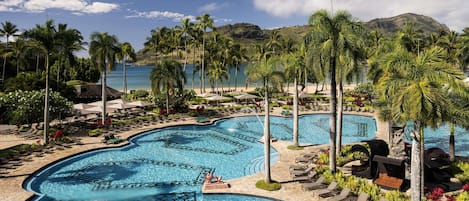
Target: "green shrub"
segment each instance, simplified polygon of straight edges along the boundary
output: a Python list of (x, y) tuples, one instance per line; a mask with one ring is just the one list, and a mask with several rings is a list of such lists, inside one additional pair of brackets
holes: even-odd
[(292, 150), (302, 150), (305, 148), (303, 147), (302, 147), (294, 145), (289, 145), (287, 148), (287, 149)]
[(465, 191), (461, 193), (456, 197), (456, 201), (468, 201), (469, 199), (469, 193), (466, 191)]
[(403, 201), (410, 200), (408, 196), (407, 196), (401, 192), (396, 190), (392, 190), (394, 191), (389, 191), (385, 193), (384, 198), (388, 199), (390, 201)]
[(459, 179), (462, 183), (469, 183), (469, 163), (459, 161), (452, 164), (450, 167), (451, 172), (455, 175), (455, 177)]
[(283, 104), (282, 109), (289, 110), (293, 109), (292, 108), (292, 106), (290, 105), (284, 105)]
[(258, 180), (260, 181), (257, 181), (255, 185), (256, 185), (257, 188), (269, 191), (276, 191), (281, 189), (281, 184), (277, 182), (273, 181), (272, 182), (268, 184), (263, 180)]
[(89, 130), (88, 132), (88, 136), (92, 137), (96, 137), (100, 135), (103, 130), (99, 128), (97, 129)]

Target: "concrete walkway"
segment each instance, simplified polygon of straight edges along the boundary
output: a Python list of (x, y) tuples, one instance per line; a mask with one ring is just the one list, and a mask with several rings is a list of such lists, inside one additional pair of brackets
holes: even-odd
[[(291, 178), (289, 172), (289, 166), (294, 164), (294, 158), (304, 152), (312, 152), (321, 148), (327, 147), (327, 145), (315, 146), (308, 147), (304, 150), (300, 151), (293, 151), (286, 148), (291, 142), (284, 142), (280, 141), (272, 144), (275, 149), (279, 152), (279, 159), (272, 167), (272, 178), (277, 181), (282, 182), (282, 189), (274, 192), (265, 191), (255, 188), (255, 182), (263, 178), (263, 173), (260, 173), (226, 181), (233, 186), (229, 189), (209, 191), (212, 192), (222, 192), (237, 193), (257, 195), (275, 198), (283, 200), (319, 200), (319, 198), (315, 197), (313, 192), (305, 192), (301, 190), (301, 185), (297, 182), (291, 182)], [(100, 142), (101, 138), (84, 137), (80, 139), (83, 145), (75, 145), (71, 148), (46, 154), (44, 157), (32, 157), (32, 161), (25, 161), (22, 166), (10, 171), (4, 178), (0, 178), (0, 200), (5, 201), (9, 201), (26, 200), (35, 194), (25, 190), (22, 186), (25, 179), (30, 175), (47, 165), (73, 155), (95, 149), (108, 147), (125, 146), (127, 142), (116, 145), (107, 145)], [(118, 134), (124, 139), (127, 139), (142, 132), (158, 128), (176, 125), (197, 124), (194, 119), (189, 119), (185, 121), (173, 122), (163, 124), (147, 126)], [(387, 129), (386, 123), (377, 120), (377, 138), (386, 140), (387, 138), (385, 130)], [(276, 108), (271, 114), (280, 116), (282, 108)], [(353, 113), (346, 114), (355, 114), (369, 116), (375, 115), (370, 113)], [(229, 117), (254, 115), (252, 114), (238, 114), (226, 117)], [(302, 114), (310, 114), (318, 112), (310, 111)]]

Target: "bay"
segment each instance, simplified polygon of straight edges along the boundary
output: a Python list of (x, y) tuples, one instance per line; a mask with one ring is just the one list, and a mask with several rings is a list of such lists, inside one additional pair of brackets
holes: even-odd
[[(140, 89), (147, 90), (151, 89), (150, 73), (154, 66), (138, 66), (129, 64), (126, 65), (127, 79), (127, 86), (128, 90), (136, 90)], [(123, 90), (123, 69), (121, 64), (117, 64), (114, 70), (107, 74), (107, 84), (108, 86), (118, 90)], [(235, 71), (232, 67), (229, 70), (229, 79), (223, 81), (223, 87), (226, 91), (230, 86), (232, 89), (235, 85)], [(246, 77), (244, 74), (244, 70), (247, 65), (241, 65), (238, 74), (237, 83), (238, 89), (246, 86)], [(184, 87), (186, 89), (192, 89), (192, 73), (193, 65), (191, 64), (186, 66), (186, 83)], [(194, 76), (194, 86), (197, 90), (200, 86), (200, 72), (196, 72)], [(207, 75), (205, 83), (206, 89), (210, 91), (211, 84), (208, 81), (208, 77)], [(259, 84), (255, 83), (251, 83), (251, 86), (255, 87)], [(218, 86), (221, 91), (221, 84), (219, 81)]]

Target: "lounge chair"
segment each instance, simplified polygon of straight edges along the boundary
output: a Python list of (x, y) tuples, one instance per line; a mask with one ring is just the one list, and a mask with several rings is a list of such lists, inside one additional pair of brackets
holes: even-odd
[(293, 176), (293, 181), (301, 181), (299, 182), (307, 181), (311, 181), (315, 178), (316, 178), (318, 174), (317, 173), (316, 171), (312, 171), (310, 172), (308, 173), (310, 174), (303, 176)]
[(317, 178), (319, 179), (314, 182), (310, 183), (304, 183), (303, 186), (303, 190), (307, 191), (312, 190), (319, 189), (325, 186), (324, 181), (325, 183), (325, 178), (321, 176), (321, 177)]
[(325, 198), (329, 197), (334, 196), (338, 193), (334, 192), (337, 190), (338, 184), (335, 182), (331, 182), (326, 189), (321, 189), (316, 192), (317, 195), (323, 198)]
[[(349, 188), (345, 188), (340, 192), (341, 193), (332, 197), (328, 198), (328, 200), (339, 201), (345, 200), (349, 195), (351, 191)], [(321, 196), (322, 197), (325, 195)]]
[(114, 136), (114, 134), (107, 134), (109, 135), (105, 135), (104, 138), (103, 142), (107, 144), (117, 144), (123, 141), (123, 140), (119, 138)]
[(358, 197), (357, 201), (368, 201), (369, 195), (366, 193), (361, 192)]
[(311, 166), (306, 169), (304, 170), (294, 170), (289, 173), (293, 176), (301, 176), (309, 174), (312, 170), (313, 172), (314, 166)]

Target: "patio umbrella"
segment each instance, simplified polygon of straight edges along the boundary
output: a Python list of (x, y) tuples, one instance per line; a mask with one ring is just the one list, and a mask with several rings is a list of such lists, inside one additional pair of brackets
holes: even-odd
[(205, 100), (212, 101), (216, 101), (228, 99), (228, 97), (221, 96), (217, 95), (214, 96), (206, 97)]
[(107, 101), (107, 103), (114, 104), (127, 104), (131, 102), (121, 99), (114, 99), (116, 100)]
[(154, 104), (154, 103), (147, 101), (136, 101), (128, 103), (127, 104), (127, 105), (139, 107), (153, 106)]
[(306, 98), (310, 97), (310, 95), (304, 92), (302, 92), (298, 94), (298, 98)]
[(93, 107), (98, 106), (102, 106), (102, 104), (103, 106), (102, 101), (96, 101), (94, 102), (86, 104)]
[(76, 110), (80, 110), (85, 109), (91, 107), (90, 105), (83, 103), (77, 103), (79, 104), (74, 104), (72, 108)]
[[(93, 113), (98, 113), (102, 112), (103, 108), (103, 106), (95, 106), (93, 107), (87, 108), (83, 111)], [(107, 112), (112, 112), (116, 109), (112, 108), (110, 108), (108, 107), (110, 106), (106, 107)]]
[(200, 97), (201, 97), (205, 98), (213, 96), (217, 96), (217, 94), (211, 93), (201, 93), (203, 94), (198, 94), (195, 96)]
[(236, 96), (233, 98), (238, 99), (253, 99), (258, 98), (260, 97), (250, 94), (243, 94)]
[(114, 103), (116, 104), (111, 104), (108, 106), (107, 107), (107, 108), (118, 109), (125, 109), (137, 107), (138, 106), (133, 105), (118, 103)]

